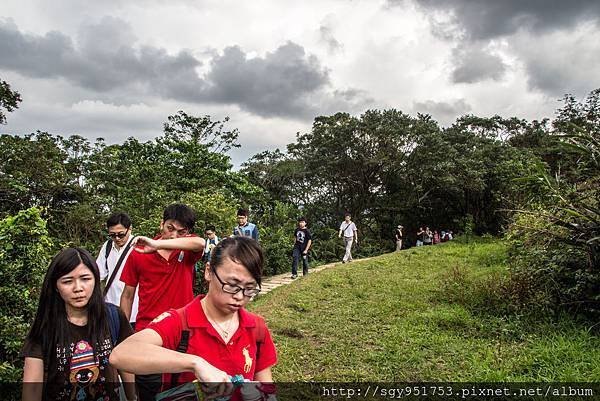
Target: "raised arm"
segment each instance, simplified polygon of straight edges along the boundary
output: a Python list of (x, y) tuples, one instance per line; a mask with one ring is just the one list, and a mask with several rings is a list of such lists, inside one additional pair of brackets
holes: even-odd
[(135, 250), (142, 253), (147, 253), (154, 252), (160, 249), (169, 250), (176, 250), (174, 249), (196, 252), (200, 252), (204, 250), (205, 242), (203, 238), (196, 236), (192, 236), (169, 239), (153, 239), (143, 236), (138, 236), (133, 239), (133, 245), (135, 246)]

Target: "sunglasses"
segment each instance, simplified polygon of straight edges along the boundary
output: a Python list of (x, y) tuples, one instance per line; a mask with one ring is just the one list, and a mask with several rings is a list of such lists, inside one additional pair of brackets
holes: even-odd
[(122, 239), (127, 236), (127, 232), (121, 232), (119, 233), (110, 233), (109, 232), (108, 237), (114, 240), (115, 239)]

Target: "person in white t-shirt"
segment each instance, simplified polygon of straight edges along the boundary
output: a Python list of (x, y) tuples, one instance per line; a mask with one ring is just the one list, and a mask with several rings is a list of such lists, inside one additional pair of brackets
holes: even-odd
[[(119, 280), (128, 257), (133, 247), (129, 246), (132, 239), (132, 225), (130, 217), (125, 213), (113, 213), (107, 220), (106, 224), (109, 238), (103, 245), (98, 255), (96, 262), (100, 272), (100, 279), (105, 281), (105, 301), (113, 304), (119, 306), (121, 295), (126, 284)], [(130, 322), (133, 328), (135, 325), (139, 302), (137, 290), (135, 294), (130, 317)], [(118, 271), (114, 273), (119, 261)]]
[(353, 243), (358, 244), (357, 229), (355, 223), (351, 221), (351, 215), (346, 212), (344, 221), (341, 223), (339, 231), (338, 237), (343, 237), (345, 245), (345, 254), (342, 261), (344, 263), (349, 262), (353, 260), (351, 250)]

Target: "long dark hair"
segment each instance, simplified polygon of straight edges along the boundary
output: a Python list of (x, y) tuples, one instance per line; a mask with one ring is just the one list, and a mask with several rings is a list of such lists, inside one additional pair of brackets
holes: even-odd
[(30, 331), (27, 340), (41, 345), (45, 364), (49, 361), (57, 346), (69, 347), (69, 324), (66, 311), (65, 302), (60, 295), (57, 289), (57, 282), (59, 278), (69, 273), (82, 263), (92, 271), (95, 281), (94, 289), (87, 305), (87, 335), (96, 351), (102, 339), (106, 338), (108, 330), (107, 320), (104, 301), (101, 293), (99, 271), (95, 261), (91, 254), (87, 250), (80, 248), (66, 248), (58, 253), (51, 262), (43, 282), (36, 315)]

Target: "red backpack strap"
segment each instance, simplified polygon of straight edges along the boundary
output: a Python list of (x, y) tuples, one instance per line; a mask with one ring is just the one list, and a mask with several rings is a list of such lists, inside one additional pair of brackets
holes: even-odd
[(259, 355), (261, 347), (264, 342), (266, 333), (266, 325), (264, 319), (258, 315), (254, 315), (255, 322), (255, 326), (253, 329), (254, 334), (257, 348), (256, 354)]

